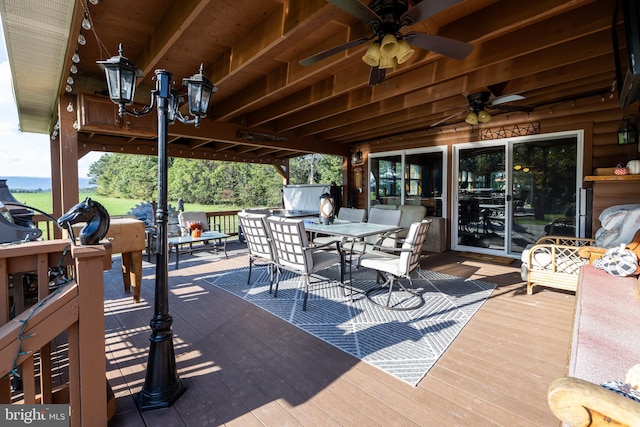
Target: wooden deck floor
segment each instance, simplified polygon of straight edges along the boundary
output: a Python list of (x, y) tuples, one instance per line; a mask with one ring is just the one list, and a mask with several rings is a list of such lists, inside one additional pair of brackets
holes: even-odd
[(422, 267), (458, 276), (481, 279), (498, 284), (496, 290), (417, 387), (412, 387), (232, 295), (202, 283), (200, 277), (210, 273), (248, 265), (247, 253), (230, 243), (230, 258), (207, 262), (189, 262), (189, 257), (182, 258), (179, 271), (170, 266), (170, 311), (173, 317), (174, 344), (179, 374), (187, 390), (170, 408), (138, 413), (131, 394), (139, 391), (144, 380), (149, 344), (149, 323), (153, 310), (154, 265), (145, 263), (141, 304), (132, 304), (132, 298), (123, 292), (118, 258), (114, 258), (114, 268), (105, 274), (105, 305), (107, 366), (108, 378), (117, 398), (117, 413), (110, 423), (110, 427), (143, 426), (303, 426), (557, 426), (558, 422), (547, 407), (546, 394), (550, 381), (567, 373), (574, 294), (545, 290), (528, 297), (519, 276), (518, 262), (505, 266), (461, 258), (452, 253), (428, 255)]

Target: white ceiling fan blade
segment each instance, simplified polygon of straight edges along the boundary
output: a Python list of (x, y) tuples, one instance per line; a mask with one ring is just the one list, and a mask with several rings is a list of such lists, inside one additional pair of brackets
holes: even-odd
[(491, 101), (491, 105), (497, 105), (505, 103), (523, 100), (525, 99), (525, 97), (520, 95), (514, 94), (509, 94), (511, 95), (506, 95), (497, 97)]

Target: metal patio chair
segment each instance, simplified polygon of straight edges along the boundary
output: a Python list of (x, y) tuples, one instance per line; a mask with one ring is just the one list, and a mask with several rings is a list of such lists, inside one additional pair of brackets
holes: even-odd
[(336, 264), (340, 263), (340, 285), (344, 288), (344, 261), (341, 253), (322, 250), (322, 248), (332, 246), (334, 242), (324, 245), (310, 246), (303, 220), (290, 219), (271, 216), (266, 219), (273, 241), (278, 267), (276, 274), (276, 284), (274, 292), (276, 298), (280, 277), (280, 270), (285, 269), (303, 276), (305, 283), (303, 305), (303, 311), (306, 310), (311, 275), (328, 268)]

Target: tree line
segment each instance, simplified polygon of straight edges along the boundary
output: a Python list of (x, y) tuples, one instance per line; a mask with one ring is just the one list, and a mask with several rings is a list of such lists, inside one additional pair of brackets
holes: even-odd
[[(182, 198), (185, 203), (209, 204), (252, 207), (265, 206), (280, 206), (281, 200), (282, 178), (271, 165), (177, 158), (170, 158), (168, 162), (168, 191), (170, 200)], [(117, 153), (110, 153), (102, 156), (90, 166), (89, 175), (91, 184), (96, 185), (95, 191), (98, 196), (151, 200), (157, 199), (157, 157)], [(290, 184), (342, 183), (342, 157), (316, 154), (290, 159)]]

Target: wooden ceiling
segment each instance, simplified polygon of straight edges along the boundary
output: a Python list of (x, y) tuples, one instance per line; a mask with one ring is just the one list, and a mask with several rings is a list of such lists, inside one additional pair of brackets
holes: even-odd
[[(475, 45), (473, 52), (462, 61), (418, 49), (410, 60), (388, 71), (386, 80), (378, 86), (368, 87), (370, 68), (362, 60), (367, 44), (342, 52), (306, 68), (300, 65), (299, 60), (345, 42), (372, 35), (369, 27), (350, 14), (324, 0), (136, 0), (101, 0), (96, 4), (81, 0), (70, 30), (68, 56), (76, 50), (81, 58), (71, 94), (105, 93), (106, 85), (96, 62), (117, 54), (118, 43), (123, 43), (126, 57), (145, 73), (137, 92), (140, 103), (148, 103), (155, 68), (171, 70), (177, 83), (196, 72), (201, 62), (218, 91), (212, 98), (209, 115), (200, 129), (177, 124), (170, 127), (172, 155), (209, 158), (212, 152), (242, 161), (270, 162), (311, 152), (348, 154), (352, 146), (391, 136), (445, 127), (468, 126), (463, 121), (469, 109), (465, 95), (481, 90), (490, 90), (494, 96), (518, 94), (527, 98), (514, 104), (535, 105), (537, 115), (557, 104), (588, 97), (609, 95), (615, 77), (611, 37), (613, 0), (465, 0), (430, 18), (402, 30), (436, 34)], [(153, 146), (153, 139), (142, 135), (100, 135), (80, 129), (80, 140), (85, 151), (98, 148), (131, 152)], [(65, 99), (64, 83), (71, 58), (58, 78), (62, 83), (58, 92)], [(90, 31), (81, 29), (80, 22), (85, 11), (93, 24)], [(489, 110), (494, 117), (527, 113)], [(88, 42), (78, 46), (75, 39), (81, 31)], [(18, 98), (19, 107), (28, 100)], [(53, 113), (49, 130), (56, 119)], [(20, 116), (30, 113), (23, 109)]]

